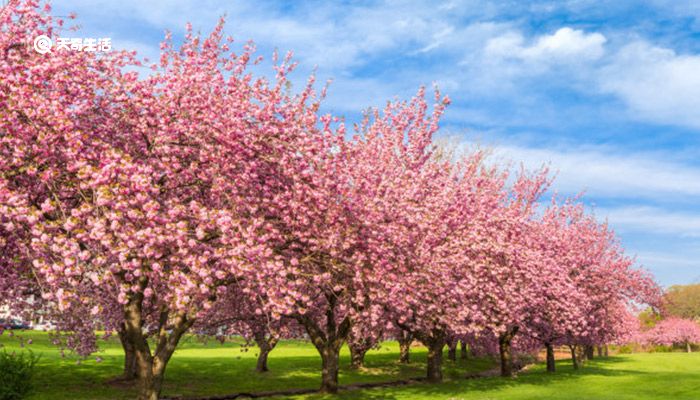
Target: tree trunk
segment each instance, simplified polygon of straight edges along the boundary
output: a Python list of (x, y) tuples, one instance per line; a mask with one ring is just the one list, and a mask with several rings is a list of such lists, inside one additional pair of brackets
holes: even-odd
[(460, 357), (463, 361), (464, 360), (468, 359), (468, 350), (467, 345), (462, 339), (460, 342)]
[(351, 358), (351, 368), (356, 369), (364, 367), (364, 361), (366, 353), (376, 344), (376, 340), (382, 336), (382, 332), (380, 331), (374, 333), (378, 335), (375, 337), (371, 334), (364, 337), (359, 336), (359, 334), (355, 333), (351, 330), (349, 334), (348, 342), (348, 346), (350, 350)]
[(410, 347), (413, 340), (413, 335), (406, 331), (402, 331), (398, 338), (398, 340), (400, 347), (400, 357), (399, 359), (400, 363), (407, 364), (410, 362)]
[(546, 366), (547, 372), (553, 373), (556, 369), (555, 364), (555, 359), (553, 345), (550, 343), (545, 343), (546, 349)]
[(691, 345), (689, 341), (686, 341), (686, 347), (687, 353), (691, 353), (692, 352)]
[(428, 348), (427, 367), (427, 381), (433, 383), (438, 383), (442, 381), (442, 364), (443, 350), (445, 343), (444, 338), (436, 338), (427, 343)]
[(274, 336), (266, 337), (265, 332), (256, 332), (254, 335), (255, 341), (259, 348), (260, 352), (258, 356), (256, 367), (256, 371), (260, 373), (268, 372), (269, 371), (267, 363), (269, 354), (274, 348), (278, 342), (278, 338)]
[(571, 353), (572, 359), (572, 363), (574, 370), (578, 370), (579, 368), (579, 361), (576, 352), (576, 345), (569, 345), (569, 346)]
[(183, 326), (189, 327), (192, 323), (185, 323), (182, 316), (182, 322), (175, 322), (172, 334), (168, 334), (164, 325), (160, 330), (157, 348), (152, 356), (145, 337), (142, 343), (146, 343), (146, 347), (136, 344), (136, 358), (137, 374), (139, 378), (139, 389), (138, 400), (158, 400), (161, 392), (166, 367), (181, 337), (185, 330)]
[(264, 350), (260, 349), (260, 352), (257, 359), (256, 370), (256, 372), (261, 373), (267, 372), (269, 371), (267, 363), (268, 357), (270, 350)]
[(448, 359), (451, 361), (456, 362), (457, 344), (456, 340), (448, 344)]
[(154, 339), (156, 346), (155, 350), (152, 354), (149, 344), (148, 339), (144, 332), (143, 308), (143, 292), (148, 282), (147, 278), (143, 277), (137, 282), (140, 290), (129, 296), (128, 301), (124, 308), (124, 315), (126, 340), (133, 344), (135, 353), (137, 374), (139, 381), (139, 387), (138, 400), (158, 400), (161, 390), (166, 367), (182, 336), (193, 323), (194, 319), (189, 319), (185, 313), (178, 313), (172, 319), (168, 308), (162, 308), (159, 316), (158, 331)]
[(609, 350), (607, 345), (608, 344), (604, 345), (603, 350), (604, 348), (604, 357), (608, 357), (609, 355)]
[(365, 346), (349, 346), (351, 355), (351, 368), (356, 369), (362, 368), (364, 365), (364, 361), (365, 355), (368, 350)]
[(501, 376), (506, 377), (513, 377), (513, 367), (512, 352), (511, 343), (514, 336), (518, 332), (518, 327), (514, 327), (509, 329), (499, 337), (499, 349), (501, 365)]
[(603, 357), (603, 346), (601, 345), (596, 346), (597, 348), (597, 356), (599, 357)]
[(120, 340), (122, 347), (124, 351), (124, 366), (123, 373), (121, 379), (129, 381), (134, 380), (138, 377), (137, 374), (136, 357), (135, 348), (132, 342), (128, 340), (125, 330), (125, 328), (122, 323), (122, 328), (118, 332), (118, 336)]
[(585, 348), (585, 355), (586, 359), (590, 360), (594, 359), (594, 347), (591, 345), (586, 345)]
[(166, 339), (170, 343), (165, 347), (159, 346), (154, 355), (151, 355), (150, 349), (146, 346), (145, 348), (137, 344), (136, 349), (136, 361), (137, 373), (139, 380), (139, 389), (138, 400), (157, 400), (160, 395), (166, 367), (182, 334), (175, 332)]
[(351, 321), (349, 317), (345, 316), (339, 325), (337, 324), (335, 310), (336, 312), (337, 298), (336, 293), (326, 293), (327, 304), (325, 326), (321, 325), (307, 314), (302, 316), (297, 317), (299, 321), (305, 328), (312, 342), (321, 356), (322, 362), (322, 378), (320, 392), (333, 394), (338, 392), (339, 351), (342, 345), (347, 338), (351, 327)]
[(321, 352), (322, 360), (322, 381), (320, 391), (323, 393), (337, 393), (338, 389), (339, 356), (340, 345), (336, 348), (333, 346), (328, 346)]
[(139, 369), (142, 374), (139, 378), (139, 393), (137, 399), (140, 400), (158, 400), (162, 389), (163, 375), (161, 374), (153, 374), (150, 367), (151, 363), (147, 361), (139, 363)]

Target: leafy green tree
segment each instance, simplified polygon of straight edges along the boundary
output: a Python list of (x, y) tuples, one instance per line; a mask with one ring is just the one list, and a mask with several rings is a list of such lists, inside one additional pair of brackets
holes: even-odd
[(664, 314), (681, 318), (696, 319), (700, 319), (700, 284), (693, 284), (689, 285), (674, 285), (669, 288), (663, 298), (663, 308)]

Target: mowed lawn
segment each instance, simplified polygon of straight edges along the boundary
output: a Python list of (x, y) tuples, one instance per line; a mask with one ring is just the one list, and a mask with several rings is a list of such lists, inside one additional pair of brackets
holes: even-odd
[[(514, 379), (490, 378), (464, 379), (465, 374), (493, 368), (497, 365), (488, 359), (472, 359), (455, 363), (445, 360), (445, 383), (437, 385), (417, 384), (387, 388), (343, 391), (337, 396), (305, 395), (294, 399), (323, 399), (328, 398), (351, 399), (503, 399), (700, 399), (700, 353), (652, 353), (623, 355), (589, 361), (581, 371), (573, 371), (567, 361), (559, 361), (557, 374), (547, 374), (539, 364)], [(215, 341), (203, 343), (189, 336), (175, 354), (167, 370), (164, 396), (201, 396), (299, 388), (316, 388), (320, 381), (320, 360), (311, 344), (300, 341), (281, 342), (270, 355), (268, 373), (259, 374), (254, 371), (257, 352), (255, 348), (244, 349), (241, 342), (228, 342), (223, 345)], [(61, 357), (57, 348), (50, 344), (47, 335), (41, 332), (21, 332), (10, 338), (6, 331), (0, 338), (0, 343), (9, 350), (19, 350), (20, 337), (33, 340), (33, 344), (24, 346), (41, 355), (36, 378), (36, 390), (30, 399), (129, 399), (135, 397), (133, 389), (108, 382), (121, 373), (121, 349), (116, 341), (103, 343), (100, 352), (79, 363), (76, 356)], [(426, 350), (420, 346), (412, 348), (412, 364), (404, 365), (397, 363), (398, 345), (394, 342), (387, 342), (379, 349), (368, 352), (365, 368), (359, 371), (349, 369), (349, 354), (345, 348), (341, 355), (340, 383), (380, 382), (424, 376)], [(94, 360), (97, 355), (101, 362)]]
[[(581, 371), (575, 371), (570, 367), (568, 360), (560, 362), (556, 374), (548, 374), (542, 365), (538, 365), (514, 379), (494, 378), (485, 378), (466, 380), (454, 380), (438, 385), (421, 384), (397, 388), (387, 388), (345, 392), (338, 395), (337, 399), (434, 399), (459, 400), (532, 400), (550, 399), (555, 400), (624, 400), (679, 399), (696, 400), (700, 399), (700, 353), (687, 354), (683, 353), (637, 353), (588, 361)], [(295, 399), (315, 400), (332, 398), (327, 396), (297, 396)]]

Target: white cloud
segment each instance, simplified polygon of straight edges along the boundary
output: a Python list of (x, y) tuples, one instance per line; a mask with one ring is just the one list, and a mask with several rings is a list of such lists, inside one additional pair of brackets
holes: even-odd
[(522, 162), (526, 167), (536, 168), (547, 162), (554, 173), (558, 173), (553, 189), (567, 193), (577, 193), (585, 189), (587, 196), (621, 198), (637, 198), (656, 199), (662, 197), (700, 197), (700, 168), (682, 164), (665, 161), (662, 157), (638, 154), (624, 154), (607, 152), (603, 149), (589, 148), (576, 148), (565, 150), (511, 146), (495, 146), (493, 158), (504, 160), (510, 160), (517, 163)]
[(489, 40), (486, 44), (485, 49), (486, 56), (498, 59), (518, 59), (526, 62), (539, 63), (579, 63), (583, 60), (596, 60), (603, 56), (605, 51), (604, 46), (606, 39), (601, 33), (588, 33), (567, 27), (563, 27), (552, 34), (539, 36), (530, 46), (526, 45), (524, 37), (519, 32), (510, 32)]
[(459, 64), (461, 70), (457, 72), (468, 90), (481, 96), (508, 98), (508, 102), (520, 102), (532, 95), (557, 85), (564, 87), (590, 87), (591, 74), (606, 57), (606, 37), (598, 32), (588, 32), (570, 27), (562, 27), (557, 30), (542, 35), (529, 37), (513, 25), (501, 24), (481, 36), (478, 50), (468, 49), (464, 51)]
[(637, 42), (625, 46), (616, 54), (612, 63), (601, 71), (600, 84), (603, 91), (614, 94), (622, 99), (628, 106), (634, 119), (700, 128), (700, 55), (681, 55), (669, 49), (654, 46), (646, 42)]
[(627, 206), (616, 208), (596, 208), (596, 215), (600, 217), (607, 217), (611, 225), (626, 230), (630, 230), (644, 232), (648, 235), (661, 234), (671, 234), (682, 237), (700, 237), (700, 214), (696, 213), (680, 212), (669, 211), (662, 208), (647, 206)]
[(422, 53), (427, 52), (434, 49), (438, 47), (451, 37), (451, 35), (454, 31), (454, 26), (448, 26), (440, 31), (432, 35), (432, 42), (418, 51)]
[(617, 50), (608, 47), (607, 38), (599, 32), (586, 32), (568, 27), (563, 27), (552, 33), (528, 39), (518, 30), (509, 30), (485, 41), (482, 57), (475, 60), (472, 54), (463, 64), (482, 63), (479, 70), (481, 80), (498, 84), (489, 86), (500, 90), (523, 93), (521, 78), (525, 76), (553, 79), (552, 71), (553, 67), (567, 66), (567, 78), (563, 83), (577, 90), (592, 93), (612, 94), (623, 102), (627, 109), (627, 117), (634, 120), (695, 128), (700, 128), (700, 54), (679, 54), (671, 49), (657, 46), (645, 41), (640, 41), (624, 44)]

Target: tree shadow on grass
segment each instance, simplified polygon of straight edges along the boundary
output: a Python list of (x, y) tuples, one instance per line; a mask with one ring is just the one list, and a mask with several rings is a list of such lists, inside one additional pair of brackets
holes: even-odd
[[(243, 392), (250, 393), (296, 389), (317, 389), (320, 385), (321, 358), (311, 352), (309, 356), (295, 356), (281, 355), (276, 358), (273, 350), (268, 361), (270, 371), (260, 374), (255, 371), (256, 360), (252, 357), (242, 358), (227, 357), (207, 358), (204, 364), (202, 359), (197, 357), (190, 358), (182, 356), (174, 359), (166, 372), (164, 396), (172, 397), (220, 396)], [(402, 364), (398, 362), (398, 353), (376, 351), (367, 354), (364, 369), (350, 369), (350, 358), (348, 354), (343, 354), (340, 359), (340, 366), (339, 385), (369, 384), (421, 378), (425, 375), (426, 368), (424, 352), (414, 352), (411, 364)], [(490, 359), (470, 359), (445, 362), (444, 373), (447, 379), (461, 379), (468, 373), (481, 371), (494, 367), (494, 361)]]

